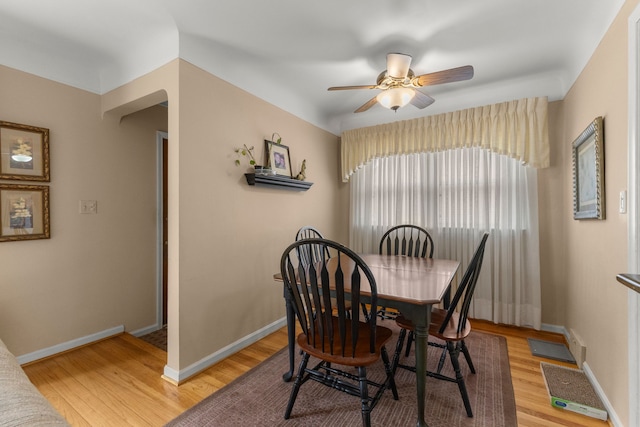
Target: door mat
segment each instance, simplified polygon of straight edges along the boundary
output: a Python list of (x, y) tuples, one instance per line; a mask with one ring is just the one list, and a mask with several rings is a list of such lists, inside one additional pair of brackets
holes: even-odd
[(150, 333), (146, 335), (140, 336), (139, 338), (157, 347), (166, 352), (167, 350), (167, 326), (165, 325), (164, 327), (156, 331)]
[(591, 417), (606, 421), (607, 419), (607, 412), (604, 406), (584, 372), (582, 370), (541, 362), (541, 368), (552, 406), (578, 413)]
[(528, 339), (529, 346), (533, 355), (536, 356), (572, 363), (577, 363), (568, 348), (563, 343), (559, 343), (529, 338)]

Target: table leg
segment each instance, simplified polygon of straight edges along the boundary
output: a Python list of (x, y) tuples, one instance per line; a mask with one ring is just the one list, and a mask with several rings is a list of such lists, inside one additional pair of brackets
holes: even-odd
[(412, 321), (415, 327), (414, 333), (415, 345), (416, 371), (417, 405), (417, 427), (427, 426), (425, 419), (426, 393), (426, 369), (428, 341), (428, 326), (431, 320), (431, 305), (418, 308), (414, 307), (401, 308), (402, 313)]
[(289, 382), (292, 378), (294, 374), (295, 350), (295, 315), (291, 298), (291, 294), (286, 285), (284, 285), (284, 295), (286, 307), (286, 315), (288, 339), (289, 365), (289, 371), (282, 375), (285, 382)]
[(427, 426), (424, 416), (425, 409), (426, 383), (426, 373), (427, 345), (428, 333), (427, 328), (423, 325), (416, 325), (414, 333), (415, 341), (416, 372), (417, 396), (417, 409), (418, 413), (417, 426)]

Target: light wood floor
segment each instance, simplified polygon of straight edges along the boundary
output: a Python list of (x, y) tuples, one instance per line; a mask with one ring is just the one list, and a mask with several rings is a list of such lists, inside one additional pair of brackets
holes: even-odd
[[(166, 361), (166, 353), (147, 343), (128, 334), (123, 334), (85, 347), (25, 366), (24, 369), (31, 380), (60, 413), (74, 426), (161, 426), (287, 345), (286, 332), (284, 328), (217, 364), (178, 387), (160, 378)], [(487, 322), (473, 321), (474, 329), (501, 335), (507, 338), (510, 364), (517, 408), (518, 425), (524, 427), (583, 426), (606, 427), (609, 423), (551, 407), (540, 371), (540, 361), (568, 366), (572, 365), (531, 356), (526, 337), (562, 342), (563, 336), (519, 328), (493, 325)]]

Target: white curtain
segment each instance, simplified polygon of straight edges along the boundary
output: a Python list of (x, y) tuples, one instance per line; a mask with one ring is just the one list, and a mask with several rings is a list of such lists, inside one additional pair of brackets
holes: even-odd
[(435, 243), (434, 257), (459, 260), (461, 264), (459, 276), (463, 274), (484, 231), (490, 232), (480, 277), (474, 296), (470, 316), (495, 322), (539, 329), (541, 322), (537, 187), (537, 171), (532, 167), (523, 165), (521, 161), (481, 148), (459, 148), (447, 151), (393, 156), (374, 159), (359, 169), (351, 176), (350, 245), (354, 250), (364, 253), (376, 253), (381, 235), (392, 226), (405, 223), (423, 226), (431, 233)]

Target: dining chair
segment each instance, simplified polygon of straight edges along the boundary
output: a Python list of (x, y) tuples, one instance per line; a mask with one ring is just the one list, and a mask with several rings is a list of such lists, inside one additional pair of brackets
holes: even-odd
[[(308, 247), (299, 249), (299, 255), (301, 261), (308, 264), (312, 263), (316, 263), (323, 259), (330, 258), (330, 254), (326, 247), (321, 247), (317, 245), (312, 245)], [(324, 238), (322, 234), (314, 226), (303, 226), (296, 232), (296, 241), (305, 239), (316, 238)], [(369, 311), (365, 303), (361, 304), (364, 315), (369, 316)], [(351, 311), (351, 305), (349, 301), (347, 304), (347, 310)]]
[[(364, 261), (355, 253), (341, 244), (325, 239), (313, 238), (295, 241), (283, 252), (280, 265), (282, 278), (292, 297), (295, 314), (301, 329), (296, 341), (303, 354), (291, 392), (284, 418), (289, 420), (297, 396), (302, 385), (311, 380), (361, 398), (362, 426), (371, 426), (371, 412), (388, 387), (397, 401), (398, 397), (389, 357), (384, 344), (392, 337), (392, 331), (388, 328), (378, 325), (376, 316), (361, 317), (359, 310), (353, 310), (350, 314), (346, 308), (349, 302), (355, 305), (361, 304), (361, 289), (365, 289), (372, 304), (377, 303), (377, 288), (374, 276)], [(300, 260), (298, 254), (310, 251), (315, 245), (329, 252), (331, 257), (322, 259), (316, 264), (306, 264)], [(367, 367), (382, 360), (386, 374), (385, 382), (375, 382), (367, 377)], [(319, 363), (312, 367), (308, 367), (310, 356), (319, 359)], [(353, 368), (357, 369), (356, 376)]]
[[(473, 417), (473, 414), (458, 358), (461, 352), (464, 356), (471, 372), (475, 375), (475, 368), (464, 340), (471, 331), (471, 324), (467, 317), (482, 265), (485, 247), (489, 233), (484, 233), (471, 261), (468, 266), (448, 309), (434, 308), (431, 314), (431, 320), (428, 332), (430, 336), (438, 338), (441, 342), (428, 341), (429, 346), (445, 349), (439, 361), (435, 372), (427, 371), (428, 376), (438, 379), (457, 383), (468, 417)], [(399, 367), (415, 372), (415, 367), (399, 363), (400, 355), (407, 330), (411, 331), (415, 329), (413, 323), (400, 314), (396, 319), (397, 324), (401, 329), (393, 359), (392, 368), (394, 372)], [(455, 374), (455, 378), (441, 374), (447, 352), (448, 352)]]
[[(331, 256), (325, 247), (317, 246), (307, 246), (304, 248), (300, 248), (299, 250), (302, 261), (308, 264), (317, 262), (324, 258), (328, 258)], [(303, 226), (297, 231), (295, 239), (296, 241), (313, 238), (325, 238), (314, 226)]]
[[(433, 258), (434, 246), (433, 239), (427, 230), (418, 226), (407, 224), (395, 226), (387, 230), (382, 237), (379, 244), (379, 254), (395, 255)], [(379, 307), (376, 314), (383, 319), (393, 319), (399, 314), (395, 311), (391, 311), (384, 307)], [(407, 346), (407, 355), (409, 352), (412, 340), (411, 333), (409, 339)]]
[(395, 226), (386, 231), (380, 240), (379, 249), (379, 254), (399, 255), (433, 258), (434, 245), (432, 238), (426, 229), (415, 225), (404, 224)]

